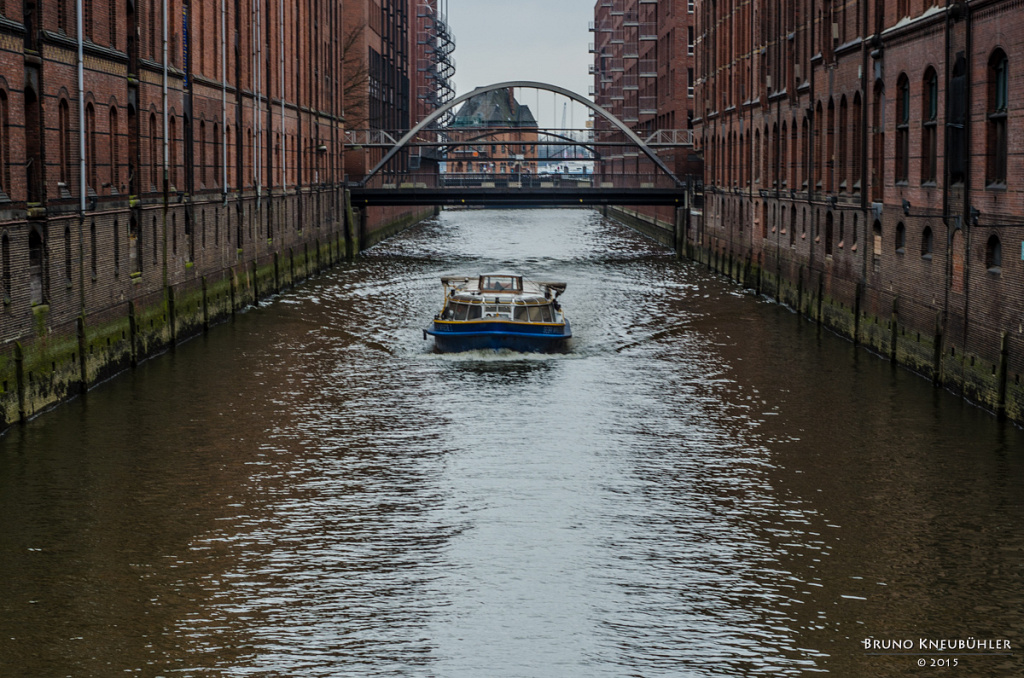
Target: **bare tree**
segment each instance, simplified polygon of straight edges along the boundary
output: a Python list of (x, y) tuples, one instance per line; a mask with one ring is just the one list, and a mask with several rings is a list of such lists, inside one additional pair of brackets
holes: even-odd
[(368, 122), (369, 70), (362, 38), (366, 25), (363, 23), (353, 28), (343, 36), (342, 49), (343, 89), (343, 103), (347, 129), (364, 129)]

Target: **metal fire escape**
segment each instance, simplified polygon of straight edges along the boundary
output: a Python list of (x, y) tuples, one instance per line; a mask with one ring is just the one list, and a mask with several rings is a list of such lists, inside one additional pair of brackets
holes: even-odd
[[(422, 74), (417, 96), (423, 104), (420, 109), (429, 113), (440, 108), (454, 97), (455, 93), (452, 81), (455, 71), (455, 64), (452, 54), (455, 48), (454, 37), (447, 24), (446, 15), (442, 8), (442, 3), (446, 4), (447, 0), (420, 0), (417, 6), (417, 39), (419, 47), (417, 58), (417, 70)], [(445, 127), (450, 121), (451, 113), (439, 122)]]

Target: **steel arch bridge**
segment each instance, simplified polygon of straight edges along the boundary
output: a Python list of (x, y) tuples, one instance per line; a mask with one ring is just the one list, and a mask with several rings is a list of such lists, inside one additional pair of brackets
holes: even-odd
[[(688, 184), (675, 175), (657, 154), (656, 149), (692, 147), (692, 133), (688, 130), (660, 130), (643, 139), (627, 125), (607, 110), (575, 92), (559, 86), (535, 81), (507, 81), (477, 88), (446, 103), (398, 138), (381, 130), (351, 130), (346, 133), (347, 144), (388, 150), (361, 180), (349, 184), (353, 206), (390, 205), (492, 205), (646, 204), (682, 205), (682, 191)], [(578, 175), (557, 177), (523, 174), (482, 177), (475, 181), (453, 180), (442, 174), (390, 177), (391, 181), (381, 181), (380, 173), (402, 150), (427, 147), (446, 148), (478, 142), (489, 133), (479, 128), (457, 128), (432, 126), (461, 104), (473, 98), (490, 92), (511, 89), (538, 89), (560, 95), (583, 105), (605, 120), (621, 138), (611, 141), (561, 139), (565, 144), (589, 148), (593, 153), (602, 147), (633, 147), (647, 157), (661, 173), (642, 179), (615, 181), (597, 181), (593, 175)], [(492, 128), (492, 133), (529, 129), (551, 138), (559, 138), (558, 134), (535, 128)], [(468, 132), (479, 132), (483, 134), (468, 141), (457, 137)], [(435, 135), (432, 140), (423, 140), (423, 134)], [(549, 141), (544, 141), (543, 145), (556, 145)]]

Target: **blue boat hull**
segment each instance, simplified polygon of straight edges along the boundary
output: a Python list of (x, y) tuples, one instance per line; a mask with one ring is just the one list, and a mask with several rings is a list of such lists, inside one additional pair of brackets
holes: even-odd
[(559, 352), (567, 350), (568, 339), (572, 336), (570, 324), (566, 321), (564, 327), (549, 325), (525, 325), (521, 323), (488, 322), (478, 323), (468, 323), (464, 326), (433, 322), (430, 327), (424, 330), (424, 337), (429, 335), (434, 337), (436, 351), (445, 353), (478, 350), (497, 350), (504, 349), (520, 352), (538, 352), (542, 353)]

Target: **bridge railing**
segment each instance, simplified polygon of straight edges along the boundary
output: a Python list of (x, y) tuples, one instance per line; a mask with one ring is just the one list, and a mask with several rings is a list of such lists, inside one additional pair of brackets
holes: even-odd
[(629, 189), (637, 190), (652, 189), (669, 189), (677, 187), (672, 178), (660, 173), (617, 174), (607, 175), (584, 173), (506, 173), (502, 174), (484, 173), (418, 173), (378, 174), (369, 179), (363, 188), (400, 190), (421, 189), (446, 189), (461, 190), (477, 188), (486, 189), (572, 190)]

